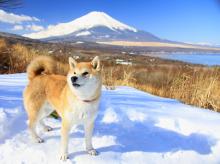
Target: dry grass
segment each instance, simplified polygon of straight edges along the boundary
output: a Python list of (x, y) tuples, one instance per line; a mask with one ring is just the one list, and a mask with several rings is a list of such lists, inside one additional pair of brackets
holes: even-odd
[(23, 72), (23, 70), (25, 70), (27, 65), (33, 58), (37, 56), (37, 54), (34, 50), (30, 50), (24, 46), (20, 44), (16, 44), (11, 47), (10, 60), (11, 64), (10, 65), (10, 73), (13, 73), (17, 71), (19, 72)]
[(7, 47), (6, 42), (2, 39), (0, 39), (0, 62), (1, 60), (0, 67), (0, 71), (1, 69), (0, 73), (5, 73), (6, 71), (7, 69), (8, 71), (10, 61), (8, 57), (9, 55), (9, 49)]
[(141, 67), (134, 68), (134, 66), (121, 66), (116, 66), (103, 69), (103, 75), (104, 83), (109, 86), (113, 86), (122, 85), (131, 86), (136, 88), (159, 96), (177, 99), (185, 103), (205, 108), (213, 109), (214, 110), (220, 112), (220, 69), (218, 68), (176, 68), (172, 67), (168, 68), (157, 67), (151, 68), (139, 68)]
[[(40, 51), (32, 48), (28, 48), (27, 46), (17, 43), (19, 44), (8, 44), (4, 39), (0, 39), (0, 74), (3, 73), (16, 73), (23, 72), (26, 70), (27, 66), (30, 62), (32, 60), (36, 57), (40, 55), (51, 55), (46, 51), (42, 50)], [(60, 55), (59, 57), (54, 56), (54, 57), (63, 62), (64, 60), (65, 62), (67, 57), (64, 57)], [(59, 68), (64, 69), (63, 64), (61, 63), (59, 63), (58, 67), (61, 67)]]
[(0, 73), (11, 73), (24, 72), (28, 63), (35, 57), (37, 56), (36, 52), (35, 51), (31, 49), (31, 50), (24, 46), (20, 44), (10, 45), (6, 43), (2, 38), (0, 41), (0, 58), (1, 62), (0, 67)]
[[(109, 58), (104, 61), (102, 73), (103, 77), (103, 81), (106, 86), (111, 89), (114, 89), (115, 86), (122, 85), (130, 86), (159, 96), (173, 98), (177, 99), (185, 103), (205, 108), (213, 109), (214, 110), (220, 112), (220, 68), (214, 67), (209, 67), (189, 66), (178, 64), (153, 64), (137, 64), (132, 66), (115, 64), (115, 60)], [(39, 55), (49, 55), (45, 49), (40, 51), (32, 48), (28, 48), (25, 46), (20, 44), (8, 45), (5, 41), (0, 39), (0, 73), (12, 73), (25, 72), (27, 66), (33, 58)], [(62, 62), (59, 66), (64, 71), (62, 72), (67, 72), (67, 67), (63, 63), (67, 63), (67, 57), (69, 56), (64, 54), (55, 56), (58, 60)], [(88, 58), (92, 57), (90, 53)], [(136, 61), (139, 60), (144, 61), (137, 58)], [(82, 58), (84, 61), (85, 59), (83, 56)]]

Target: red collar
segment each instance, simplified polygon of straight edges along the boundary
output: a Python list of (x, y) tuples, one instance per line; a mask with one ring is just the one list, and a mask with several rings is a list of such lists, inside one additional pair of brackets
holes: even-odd
[(89, 100), (80, 100), (87, 103), (89, 103), (97, 100), (97, 99), (101, 96), (97, 96), (96, 98)]

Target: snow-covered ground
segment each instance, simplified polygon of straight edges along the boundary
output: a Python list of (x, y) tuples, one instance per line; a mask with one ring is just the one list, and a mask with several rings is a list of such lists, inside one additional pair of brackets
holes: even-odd
[[(85, 153), (84, 148), (84, 144), (83, 131), (82, 127), (72, 128), (71, 137), (69, 144), (70, 159), (64, 163), (78, 163), (87, 164), (99, 163), (107, 164), (128, 163), (137, 164), (141, 163), (146, 164), (153, 164), (170, 163), (174, 164), (189, 163), (197, 164), (206, 163), (220, 163), (220, 114), (214, 112), (185, 105), (175, 100), (162, 98), (145, 93), (129, 87), (119, 87), (114, 90), (103, 90), (102, 100), (100, 106), (100, 111), (96, 123), (93, 141), (94, 141), (94, 146), (100, 152), (100, 156), (90, 156)], [(39, 144), (32, 142), (28, 134), (27, 127), (27, 118), (22, 103), (22, 91), (27, 82), (26, 78), (26, 74), (16, 74), (12, 75), (0, 75), (0, 164), (29, 164), (60, 163), (59, 158), (60, 134), (60, 120), (56, 120), (52, 118), (47, 119), (47, 124), (53, 127), (55, 131), (44, 133), (42, 129), (38, 129), (41, 135), (45, 140), (45, 143)]]

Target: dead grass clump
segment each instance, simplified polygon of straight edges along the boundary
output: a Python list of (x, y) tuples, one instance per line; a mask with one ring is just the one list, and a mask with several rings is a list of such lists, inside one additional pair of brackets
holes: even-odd
[(1, 60), (0, 65), (0, 73), (6, 73), (8, 72), (10, 60), (9, 59), (10, 49), (8, 49), (6, 42), (4, 39), (0, 39), (0, 62)]
[(9, 55), (10, 59), (10, 73), (19, 72), (24, 72), (22, 71), (26, 70), (27, 65), (29, 64), (31, 60), (37, 56), (37, 54), (33, 49), (29, 49), (26, 47), (20, 44), (14, 44), (16, 45), (12, 45), (11, 50), (10, 57)]

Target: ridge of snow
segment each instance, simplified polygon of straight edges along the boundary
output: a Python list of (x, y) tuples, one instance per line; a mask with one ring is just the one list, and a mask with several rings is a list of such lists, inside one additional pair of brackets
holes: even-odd
[(103, 12), (100, 12), (94, 11), (85, 15), (70, 22), (64, 23), (60, 23), (56, 25), (51, 25), (46, 29), (38, 32), (27, 34), (22, 35), (33, 39), (40, 39), (57, 36), (61, 36), (73, 33), (74, 32), (80, 31), (83, 30), (87, 30), (91, 28), (100, 26), (104, 26), (110, 29), (115, 31), (120, 30), (129, 30), (135, 32), (137, 32), (138, 31), (134, 28), (120, 22), (116, 20), (110, 16)]

